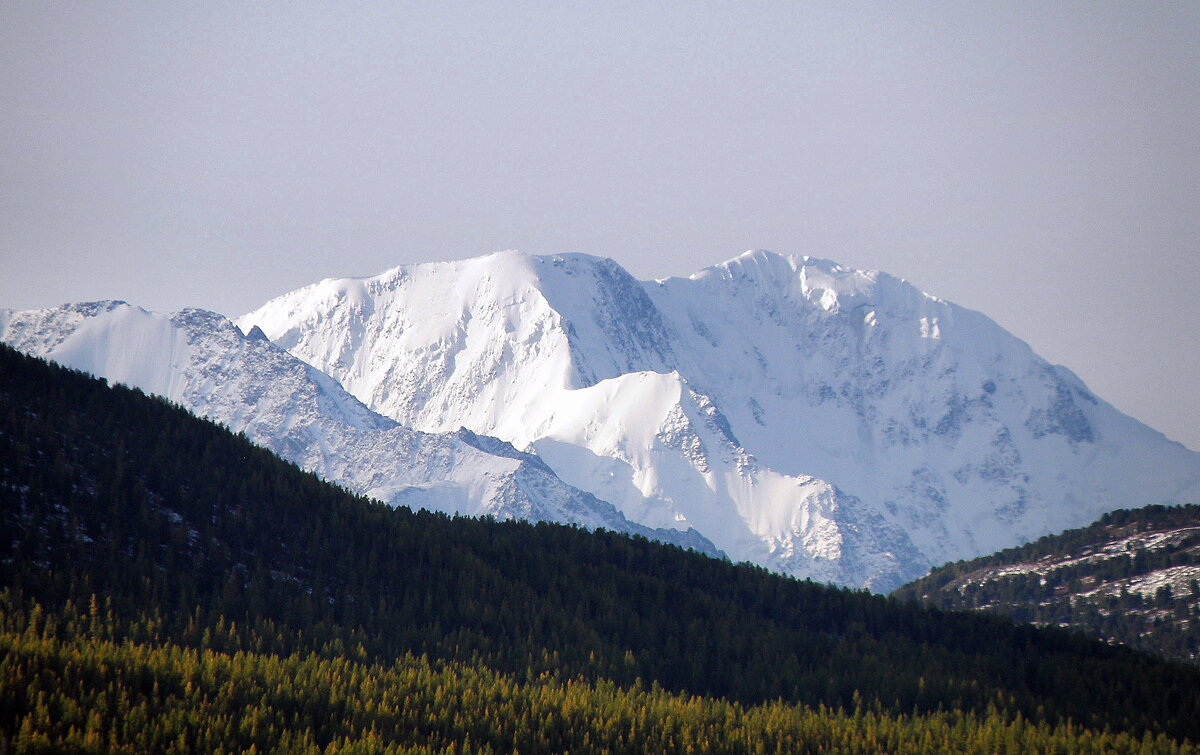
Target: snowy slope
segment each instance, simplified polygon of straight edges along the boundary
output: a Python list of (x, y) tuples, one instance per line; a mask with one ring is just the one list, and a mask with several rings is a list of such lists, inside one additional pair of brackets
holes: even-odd
[(23, 312), (0, 311), (0, 338), (14, 348), (172, 399), (197, 414), (218, 421), (302, 467), (356, 491), (387, 502), (454, 513), (557, 522), (640, 534), (714, 553), (716, 549), (695, 534), (673, 530), (658, 532), (629, 522), (613, 506), (562, 482), (537, 456), (519, 452), (506, 443), (461, 429), (447, 434), (418, 433), (372, 411), (344, 391), (336, 381), (278, 348), (256, 329), (246, 335), (220, 314), (192, 309), (165, 316), (111, 300)]
[(932, 297), (887, 274), (846, 269), (826, 260), (784, 257), (759, 250), (685, 278), (639, 283), (613, 261), (581, 255), (532, 257), (510, 251), (459, 262), (404, 266), (367, 279), (327, 280), (280, 297), (237, 320), (245, 331), (256, 325), (287, 351), (325, 372), (375, 411), (422, 430), (440, 433), (463, 426), (535, 452), (566, 481), (617, 505), (628, 518), (652, 527), (694, 527), (734, 558), (750, 560), (787, 573), (885, 590), (918, 576), (935, 563), (979, 555), (1086, 522), (1115, 507), (1195, 500), (1200, 492), (1200, 457), (1096, 399), (1073, 374), (1040, 360), (1026, 345), (983, 316)]

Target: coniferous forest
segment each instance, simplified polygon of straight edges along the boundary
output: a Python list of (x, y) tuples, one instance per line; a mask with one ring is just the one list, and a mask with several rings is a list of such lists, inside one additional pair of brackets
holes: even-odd
[[(949, 610), (979, 610), (1037, 624), (1069, 626), (1085, 634), (1170, 659), (1200, 664), (1200, 584), (1193, 575), (1200, 571), (1200, 505), (1171, 506), (1151, 505), (1142, 508), (1109, 512), (1092, 525), (1050, 536), (985, 557), (947, 564), (896, 591), (892, 595)], [(1151, 585), (1150, 589), (1137, 590), (1139, 583)], [(1171, 579), (1173, 571), (1180, 579)]]
[(385, 507), (323, 482), (236, 436), (169, 403), (4, 349), (0, 355), (0, 746), (16, 751), (544, 752), (1051, 751), (1184, 751), (1200, 740), (1200, 670), (1075, 635), (803, 582), (636, 538), (553, 525), (466, 519)]

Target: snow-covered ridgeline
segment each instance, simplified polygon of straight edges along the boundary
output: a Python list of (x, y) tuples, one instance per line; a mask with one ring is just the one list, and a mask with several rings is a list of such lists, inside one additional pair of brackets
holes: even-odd
[(465, 261), (398, 267), (374, 278), (329, 280), (292, 292), (237, 320), (245, 331), (256, 325), (289, 352), (332, 376), (373, 410), (424, 431), (443, 432), (463, 426), (536, 452), (566, 481), (617, 505), (628, 518), (653, 527), (694, 527), (731, 555), (793, 574), (885, 589), (919, 574), (934, 563), (984, 554), (1088, 521), (1115, 507), (1184, 501), (1200, 494), (1200, 457), (1101, 402), (1069, 371), (1050, 365), (986, 317), (927, 295), (887, 274), (847, 269), (825, 260), (751, 252), (689, 277), (639, 283), (611, 260), (579, 255), (536, 257), (506, 252)]
[(278, 348), (256, 329), (244, 334), (220, 314), (192, 309), (165, 316), (111, 300), (20, 312), (0, 310), (0, 339), (18, 349), (174, 400), (198, 415), (218, 421), (263, 446), (329, 480), (394, 505), (409, 505), (453, 513), (558, 522), (639, 534), (715, 553), (713, 546), (695, 533), (653, 530), (628, 521), (611, 505), (560, 481), (542, 461), (503, 442), (461, 429), (450, 434), (416, 432), (365, 407), (331, 378)]

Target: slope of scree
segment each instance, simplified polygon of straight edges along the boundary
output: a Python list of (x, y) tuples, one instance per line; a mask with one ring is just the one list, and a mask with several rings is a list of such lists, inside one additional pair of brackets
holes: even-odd
[[(482, 664), (533, 679), (544, 669), (567, 676), (660, 684), (666, 689), (753, 703), (777, 699), (852, 708), (862, 699), (892, 711), (997, 711), (1026, 719), (1200, 739), (1200, 671), (1062, 633), (964, 613), (946, 614), (885, 598), (802, 582), (637, 538), (546, 524), (488, 521), (386, 507), (329, 485), (215, 424), (196, 419), (177, 406), (0, 347), (0, 583), (13, 601), (36, 599), (51, 613), (98, 600), (100, 624), (157, 612), (151, 637), (233, 644), (234, 648), (290, 654), (339, 647), (356, 658), (388, 660), (409, 652)], [(248, 632), (259, 646), (244, 648), (235, 638)]]
[(464, 430), (444, 433), (416, 432), (363, 406), (334, 380), (275, 346), (258, 330), (244, 335), (222, 315), (193, 308), (164, 316), (123, 302), (105, 301), (18, 312), (0, 310), (0, 339), (23, 351), (178, 401), (192, 412), (218, 421), (283, 457), (355, 491), (390, 503), (453, 513), (553, 522), (639, 534), (720, 556), (719, 550), (694, 531), (646, 527), (629, 521), (610, 504), (562, 482), (538, 457), (512, 448), (509, 444)]
[(695, 528), (735, 560), (746, 560), (786, 573), (886, 592), (925, 573), (934, 564), (986, 554), (1090, 521), (1122, 505), (1183, 503), (1200, 497), (1200, 456), (1112, 408), (1067, 370), (1050, 365), (985, 316), (938, 299), (884, 273), (849, 269), (826, 260), (755, 251), (685, 277), (641, 283), (612, 261), (583, 255), (529, 256), (510, 251), (458, 262), (405, 265), (371, 278), (328, 280), (291, 292), (236, 320), (245, 331), (256, 326), (289, 352), (330, 375), (373, 410), (419, 429), (440, 432), (466, 427), (536, 451), (563, 480), (614, 504), (631, 520), (653, 527)]
[(1174, 507), (1155, 506), (1111, 512), (1091, 526), (1041, 538), (1033, 543), (983, 558), (946, 565), (893, 593), (896, 597), (917, 600), (944, 609), (970, 609), (1005, 615), (1019, 621), (1073, 628), (1088, 635), (1169, 658), (1195, 663), (1200, 661), (1200, 505)]

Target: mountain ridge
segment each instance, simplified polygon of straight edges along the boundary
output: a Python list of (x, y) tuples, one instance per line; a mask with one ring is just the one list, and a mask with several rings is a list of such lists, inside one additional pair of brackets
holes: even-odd
[(628, 521), (612, 505), (565, 484), (537, 457), (467, 431), (441, 434), (417, 432), (374, 412), (346, 393), (333, 378), (289, 355), (257, 331), (244, 334), (221, 314), (189, 308), (170, 315), (155, 314), (124, 302), (104, 301), (22, 312), (0, 311), (0, 340), (24, 351), (180, 402), (187, 409), (220, 422), (288, 460), (354, 490), (394, 505), (409, 505), (454, 513), (558, 522), (644, 535), (719, 556), (720, 552), (695, 532), (648, 528)]
[(934, 564), (982, 555), (1076, 526), (1129, 503), (1174, 504), (1200, 499), (1200, 456), (1123, 414), (1093, 394), (1071, 371), (1048, 363), (986, 316), (924, 293), (902, 279), (813, 257), (786, 257), (758, 249), (686, 276), (640, 282), (612, 260), (581, 254), (532, 256), (510, 251), (455, 262), (400, 265), (374, 277), (324, 280), (284, 295), (235, 320), (187, 309), (170, 318), (106, 302), (0, 314), (0, 338), (29, 351), (170, 397), (190, 390), (185, 406), (211, 415), (324, 476), (385, 500), (459, 513), (541, 519), (638, 532), (800, 577), (886, 592), (922, 575)]
[[(245, 331), (255, 325), (292, 354), (326, 372), (372, 409), (419, 429), (442, 432), (462, 426), (537, 452), (564, 480), (615, 504), (628, 518), (655, 527), (694, 526), (733, 558), (812, 578), (887, 590), (915, 577), (934, 563), (985, 553), (1088, 521), (1131, 500), (1171, 504), (1200, 491), (1200, 457), (1099, 400), (1069, 369), (1052, 366), (985, 316), (921, 292), (901, 278), (810, 257), (784, 257), (760, 249), (684, 277), (639, 282), (611, 260), (581, 254), (532, 256), (510, 251), (455, 262), (402, 265), (375, 277), (325, 281), (284, 295), (235, 320)], [(854, 545), (866, 530), (883, 536), (882, 543)]]

